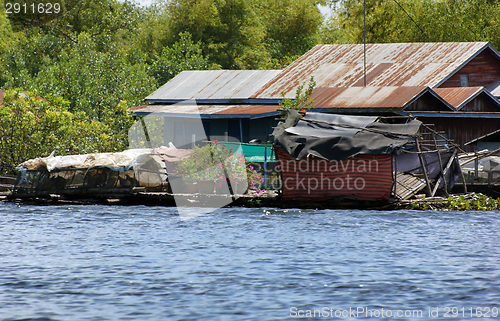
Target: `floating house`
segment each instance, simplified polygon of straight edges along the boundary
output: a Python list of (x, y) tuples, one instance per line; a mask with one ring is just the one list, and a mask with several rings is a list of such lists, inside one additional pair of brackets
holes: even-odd
[(307, 112), (304, 117), (298, 112), (288, 110), (284, 121), (280, 123), (273, 133), (282, 180), (282, 199), (315, 200), (326, 200), (341, 198), (375, 201), (393, 198), (406, 199), (425, 188), (430, 196), (434, 196), (440, 189), (445, 194), (450, 191), (461, 172), (458, 165), (457, 152), (453, 146), (443, 144), (439, 145), (434, 137), (434, 149), (423, 147), (423, 139), (422, 122), (410, 117), (349, 116)]

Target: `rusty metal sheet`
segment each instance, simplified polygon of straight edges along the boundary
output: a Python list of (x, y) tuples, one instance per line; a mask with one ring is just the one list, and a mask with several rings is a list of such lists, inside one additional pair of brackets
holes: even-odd
[(157, 90), (144, 99), (147, 101), (155, 102), (168, 101), (177, 101), (193, 99), (247, 99), (269, 81), (281, 72), (280, 70), (211, 70), (207, 71), (184, 71), (172, 79)]
[(257, 115), (262, 114), (275, 113), (277, 108), (281, 107), (278, 105), (240, 105), (236, 106), (233, 106), (223, 111), (216, 112), (213, 114), (236, 115)]
[[(301, 160), (297, 160), (288, 154), (285, 149), (278, 147), (274, 150), (281, 165), (281, 171), (283, 182), (282, 195), (283, 199), (310, 200), (327, 200), (337, 198), (344, 198), (366, 200), (381, 200), (390, 198), (394, 181), (393, 176), (392, 154), (386, 155), (357, 155), (341, 161), (332, 161), (328, 162), (315, 156), (311, 156)], [(358, 171), (355, 166), (348, 166), (352, 164), (372, 164), (377, 164), (373, 168), (363, 171)]]
[(473, 99), (478, 95), (484, 91), (484, 87), (454, 87), (452, 88), (434, 88), (433, 90), (442, 98), (451, 105), (457, 110), (458, 110)]
[(136, 115), (144, 115), (151, 114), (152, 116), (157, 115), (184, 115), (188, 116), (203, 115), (212, 115), (212, 118), (222, 117), (227, 118), (232, 116), (235, 118), (244, 117), (257, 118), (260, 116), (271, 114), (277, 114), (276, 110), (280, 105), (207, 105), (185, 104), (175, 104), (173, 105), (146, 105), (130, 108), (131, 111)]
[[(487, 42), (476, 42), (462, 43), (454, 42), (452, 43), (406, 43), (384, 44), (368, 44), (366, 52), (366, 74), (367, 86), (383, 87), (388, 86), (426, 86), (432, 88), (438, 86), (456, 72), (466, 63), (488, 47), (497, 55)], [(286, 98), (293, 98), (297, 87), (308, 80), (313, 75), (318, 87), (342, 87), (363, 86), (364, 75), (363, 66), (364, 57), (362, 44), (354, 45), (318, 45), (286, 68), (272, 80), (263, 86), (252, 98), (263, 99), (280, 99), (282, 91)]]
[(365, 87), (350, 87), (316, 88), (311, 95), (311, 99), (314, 100), (315, 108), (395, 108), (400, 109), (404, 108), (418, 97), (430, 89), (427, 87), (374, 87), (369, 86)]

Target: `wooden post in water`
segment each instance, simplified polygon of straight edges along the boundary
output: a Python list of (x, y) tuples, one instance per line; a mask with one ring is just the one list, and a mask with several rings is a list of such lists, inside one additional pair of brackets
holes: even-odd
[(491, 170), (489, 171), (488, 172), (488, 184), (487, 191), (488, 189), (488, 194), (491, 195), (492, 189), (492, 185), (491, 187), (492, 181), (492, 176), (493, 172)]

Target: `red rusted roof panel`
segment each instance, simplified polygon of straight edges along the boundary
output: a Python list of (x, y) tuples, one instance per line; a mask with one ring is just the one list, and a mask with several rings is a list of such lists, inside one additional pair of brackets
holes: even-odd
[(451, 88), (434, 88), (433, 91), (435, 92), (442, 98), (455, 108), (458, 109), (460, 108), (474, 97), (485, 89), (482, 87), (453, 87)]
[(312, 92), (311, 97), (314, 102), (315, 108), (403, 108), (414, 100), (418, 96), (428, 89), (427, 87), (373, 87), (369, 86), (367, 87), (349, 87), (317, 88)]
[(206, 115), (257, 115), (270, 113), (274, 113), (279, 106), (280, 105), (207, 105), (185, 104), (176, 104), (174, 105), (146, 105), (130, 108), (131, 111), (135, 113), (160, 113), (165, 114)]
[[(462, 43), (454, 42), (452, 43), (407, 43), (385, 44), (368, 44), (366, 52), (366, 71), (367, 85), (376, 87), (393, 86), (420, 86), (435, 87), (458, 70), (478, 53), (489, 45), (485, 42)], [(272, 99), (281, 98), (281, 92), (288, 98), (293, 98), (297, 87), (308, 80), (313, 75), (318, 87), (343, 87), (362, 86), (364, 82), (364, 73), (363, 69), (364, 57), (362, 44), (354, 45), (318, 45), (286, 68), (273, 79), (264, 85), (252, 98)]]
[(225, 111), (220, 111), (213, 114), (234, 115), (254, 115), (270, 113), (276, 112), (276, 109), (280, 107), (279, 105), (240, 105), (236, 106), (233, 106), (224, 110)]

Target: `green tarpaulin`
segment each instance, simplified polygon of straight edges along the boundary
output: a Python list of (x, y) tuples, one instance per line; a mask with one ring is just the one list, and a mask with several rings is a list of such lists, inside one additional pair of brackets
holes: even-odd
[(239, 153), (243, 152), (244, 157), (246, 158), (247, 162), (265, 162), (265, 155), (267, 155), (267, 162), (275, 162), (276, 160), (274, 152), (271, 144), (253, 144), (243, 143), (219, 142), (219, 144), (225, 145), (228, 149), (232, 148), (235, 152)]

